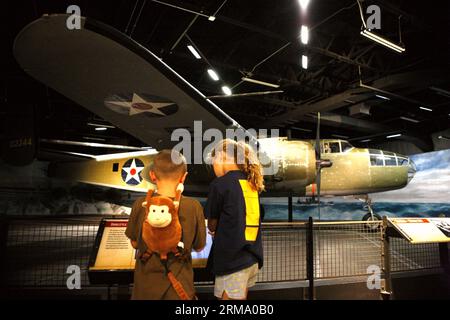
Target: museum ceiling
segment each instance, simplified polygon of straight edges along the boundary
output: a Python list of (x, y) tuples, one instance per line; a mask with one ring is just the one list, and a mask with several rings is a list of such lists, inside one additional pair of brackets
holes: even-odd
[[(448, 4), (432, 5), (416, 2), (395, 0), (364, 1), (363, 7), (374, 3), (380, 6), (382, 14), (382, 34), (395, 42), (399, 42), (399, 19), (401, 28), (401, 35), (406, 51), (400, 55), (360, 35), (361, 19), (356, 0), (335, 1), (311, 0), (306, 17), (300, 15), (297, 0), (264, 1), (208, 0), (167, 0), (173, 7), (151, 0), (91, 1), (4, 1), (2, 11), (8, 13), (2, 21), (4, 37), (2, 78), (3, 88), (0, 93), (3, 106), (0, 112), (5, 115), (18, 114), (32, 110), (38, 136), (43, 139), (84, 140), (142, 146), (141, 142), (116, 128), (98, 132), (88, 123), (104, 123), (97, 116), (26, 75), (14, 60), (11, 50), (15, 36), (28, 23), (46, 13), (64, 12), (69, 4), (79, 4), (82, 15), (104, 22), (122, 31), (153, 52), (207, 96), (222, 95), (221, 86), (228, 85), (235, 94), (268, 91), (283, 91), (277, 93), (213, 99), (216, 104), (246, 128), (280, 128), (285, 135), (289, 131), (293, 138), (312, 138), (315, 133), (317, 111), (322, 113), (322, 138), (347, 138), (357, 145), (366, 146), (386, 139), (386, 133), (402, 133), (401, 139), (412, 141), (424, 151), (431, 149), (430, 133), (450, 128), (450, 72), (449, 55), (450, 41), (448, 17)], [(301, 24), (309, 25), (310, 30), (308, 46), (302, 45), (298, 37)], [(275, 88), (242, 81), (243, 76), (279, 86)], [(220, 81), (212, 81), (207, 72), (211, 66), (220, 76)], [(197, 60), (188, 49), (191, 44), (204, 56)], [(301, 55), (308, 55), (308, 69), (302, 69)], [(207, 17), (215, 14), (215, 21), (209, 21)], [(193, 11), (180, 10), (176, 6)]]

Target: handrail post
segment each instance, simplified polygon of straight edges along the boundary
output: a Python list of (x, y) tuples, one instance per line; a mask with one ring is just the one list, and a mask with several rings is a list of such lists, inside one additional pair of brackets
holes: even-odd
[(9, 226), (9, 222), (8, 217), (1, 217), (0, 220), (0, 264), (1, 262), (0, 269), (0, 288), (6, 288), (7, 274), (8, 270), (7, 269), (7, 245)]
[(382, 238), (382, 259), (384, 279), (382, 280), (382, 284), (380, 292), (381, 296), (383, 300), (388, 300), (392, 299), (392, 286), (391, 263), (391, 257), (390, 242), (388, 221), (386, 216), (383, 217)]
[(307, 276), (309, 284), (308, 291), (308, 299), (310, 300), (314, 300), (314, 242), (313, 223), (313, 219), (314, 218), (310, 217), (309, 218), (307, 226)]
[(288, 197), (288, 222), (293, 222), (293, 201), (291, 193)]

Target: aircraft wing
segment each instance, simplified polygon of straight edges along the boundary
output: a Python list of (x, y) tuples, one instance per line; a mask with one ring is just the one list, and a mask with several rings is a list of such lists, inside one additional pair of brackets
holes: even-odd
[(195, 120), (202, 120), (202, 129), (216, 128), (224, 132), (226, 128), (239, 128), (239, 124), (185, 80), (154, 54), (121, 32), (107, 25), (88, 18), (81, 17), (81, 29), (70, 30), (66, 26), (67, 14), (44, 15), (44, 16), (26, 26), (16, 37), (13, 50), (15, 57), (22, 68), (30, 75), (77, 103), (152, 147), (156, 149), (169, 148), (176, 144), (170, 139), (173, 129), (185, 128), (192, 132)]

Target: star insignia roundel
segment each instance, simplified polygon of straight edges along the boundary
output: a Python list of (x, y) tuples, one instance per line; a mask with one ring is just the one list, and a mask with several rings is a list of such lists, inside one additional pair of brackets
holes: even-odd
[(169, 99), (153, 95), (141, 93), (125, 93), (123, 94), (114, 94), (107, 97), (104, 101), (105, 106), (111, 110), (120, 114), (132, 117), (136, 116), (138, 117), (143, 116), (152, 117), (164, 117), (175, 113), (178, 109), (178, 105)]
[(145, 166), (143, 162), (140, 160), (136, 158), (132, 158), (132, 159), (127, 160), (124, 164), (122, 168), (121, 175), (123, 180), (126, 184), (136, 186), (134, 185), (139, 185), (142, 181), (141, 171), (143, 170)]

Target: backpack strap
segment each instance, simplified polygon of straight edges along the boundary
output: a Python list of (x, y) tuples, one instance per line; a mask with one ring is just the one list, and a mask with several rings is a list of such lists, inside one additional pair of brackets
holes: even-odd
[(180, 281), (178, 281), (173, 273), (173, 272), (168, 269), (167, 260), (160, 260), (165, 269), (165, 272), (167, 276), (169, 281), (177, 294), (181, 300), (191, 300), (182, 285)]
[(168, 278), (171, 283), (172, 286), (181, 300), (191, 300), (184, 289), (181, 283), (175, 278), (174, 274), (170, 271), (167, 274)]

